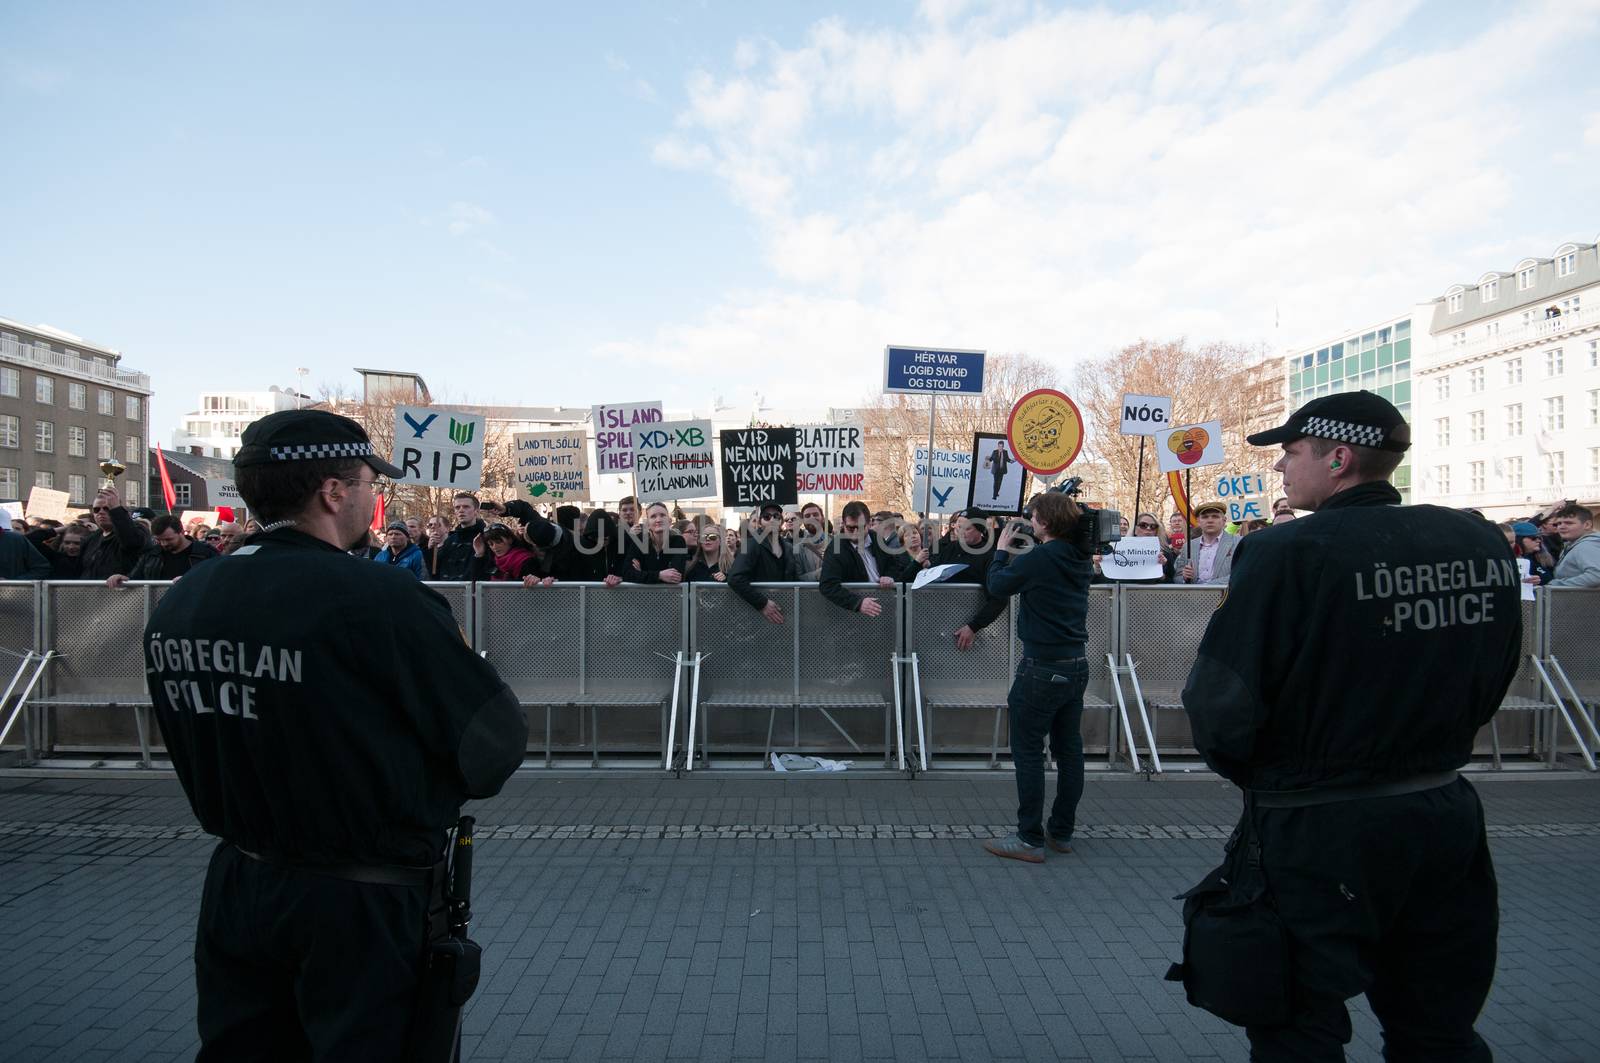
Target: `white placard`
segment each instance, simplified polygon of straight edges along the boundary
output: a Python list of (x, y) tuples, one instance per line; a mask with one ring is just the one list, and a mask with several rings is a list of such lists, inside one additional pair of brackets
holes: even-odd
[(1265, 478), (1259, 474), (1221, 475), (1215, 482), (1213, 498), (1222, 501), (1228, 508), (1228, 520), (1236, 524), (1246, 520), (1264, 520), (1268, 518), (1263, 508), (1266, 489)]
[(191, 510), (184, 510), (181, 521), (184, 530), (186, 534), (197, 524), (203, 524), (209, 528), (215, 528), (219, 522), (218, 512), (214, 509), (202, 510)]
[(1125, 394), (1122, 400), (1121, 435), (1158, 435), (1171, 425), (1172, 398), (1168, 397)]
[(207, 478), (205, 482), (208, 503), (214, 507), (225, 506), (237, 508), (245, 508), (246, 504), (242, 498), (234, 480), (227, 478)]
[(513, 469), (518, 496), (542, 500), (556, 500), (561, 503), (586, 501), (591, 497), (587, 434), (581, 430), (534, 433), (518, 433), (513, 436)]
[(1112, 545), (1111, 551), (1101, 556), (1101, 572), (1108, 580), (1136, 580), (1159, 579), (1164, 575), (1160, 539), (1155, 536), (1143, 536), (1122, 539)]
[(634, 442), (633, 463), (636, 496), (641, 503), (717, 497), (718, 492), (713, 445), (713, 431), (709, 419), (642, 424), (631, 430)]
[(68, 492), (36, 486), (31, 489), (26, 508), (28, 517), (59, 521), (65, 524), (68, 520), (68, 505), (70, 496)]
[[(1516, 559), (1521, 579), (1526, 580), (1531, 576), (1531, 559), (1526, 557), (1520, 557)], [(1532, 583), (1521, 582), (1521, 601), (1535, 601), (1535, 587)]]
[(661, 401), (598, 405), (591, 407), (596, 451), (597, 475), (631, 472), (633, 468), (634, 439), (633, 428), (637, 425), (661, 423), (664, 419)]
[(919, 572), (913, 581), (912, 589), (916, 590), (933, 583), (947, 581), (970, 566), (965, 563), (949, 563), (930, 567)]
[(1221, 463), (1225, 459), (1221, 420), (1213, 420), (1201, 424), (1178, 426), (1153, 437), (1160, 469), (1162, 473), (1178, 472)]
[(797, 490), (802, 493), (828, 493), (857, 494), (864, 493), (865, 461), (864, 428), (858, 421), (835, 425), (797, 425)]
[(398, 482), (472, 491), (481, 487), (486, 421), (485, 416), (411, 406), (396, 407), (393, 464), (403, 470)]
[[(934, 514), (947, 514), (966, 508), (972, 471), (971, 456), (969, 452), (935, 449), (932, 467), (932, 495), (928, 512)], [(919, 445), (914, 453), (911, 508), (918, 512), (923, 511), (928, 471), (928, 451), (925, 445)]]

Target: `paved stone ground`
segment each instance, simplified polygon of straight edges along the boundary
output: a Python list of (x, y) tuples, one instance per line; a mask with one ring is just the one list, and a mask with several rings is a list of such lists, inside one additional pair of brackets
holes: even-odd
[[(1186, 1006), (1177, 987), (1159, 980), (1180, 941), (1176, 894), (1214, 865), (1238, 806), (1231, 788), (1207, 778), (1090, 778), (1077, 853), (1036, 868), (990, 858), (976, 839), (1003, 832), (1014, 808), (1007, 775), (918, 778), (608, 775), (522, 775), (475, 811), (486, 830), (477, 861), (474, 934), (486, 947), (484, 978), (467, 1018), (469, 1059), (919, 1060), (936, 1059), (1238, 1060), (1247, 1055), (1239, 1032)], [(174, 780), (12, 774), (0, 778), (0, 1055), (9, 1061), (192, 1058), (193, 1051), (192, 927), (210, 843), (199, 834)], [(1600, 780), (1517, 777), (1482, 781), (1503, 893), (1499, 975), (1480, 1026), (1501, 1060), (1600, 1060), (1600, 927), (1591, 915), (1600, 859)], [(1378, 1059), (1377, 1028), (1359, 1003), (1351, 1059)]]

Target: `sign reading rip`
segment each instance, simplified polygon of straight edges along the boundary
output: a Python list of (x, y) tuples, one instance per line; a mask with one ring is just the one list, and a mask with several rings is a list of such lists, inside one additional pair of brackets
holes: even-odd
[(472, 491), (481, 486), (486, 420), (482, 415), (429, 410), (425, 408), (400, 406), (396, 408), (394, 464), (403, 470), (398, 482)]

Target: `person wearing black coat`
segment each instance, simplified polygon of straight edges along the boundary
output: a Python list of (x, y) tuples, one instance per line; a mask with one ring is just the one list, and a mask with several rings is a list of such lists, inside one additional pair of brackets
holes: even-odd
[(768, 503), (759, 511), (757, 528), (745, 535), (726, 582), (738, 595), (775, 625), (785, 622), (779, 605), (755, 587), (754, 583), (798, 582), (798, 564), (792, 543), (781, 536), (782, 506)]
[(671, 530), (669, 513), (665, 503), (653, 502), (647, 507), (642, 527), (627, 534), (624, 541), (624, 561), (621, 574), (627, 582), (677, 584), (683, 581), (683, 570), (689, 561), (687, 544), (679, 534)]
[(975, 644), (976, 634), (1004, 614), (1008, 599), (989, 594), (986, 587), (988, 574), (994, 559), (996, 538), (990, 531), (985, 512), (975, 507), (964, 512), (958, 520), (954, 538), (941, 542), (931, 565), (960, 564), (967, 566), (946, 581), (952, 583), (975, 583), (985, 588), (985, 600), (969, 621), (955, 632), (956, 645), (959, 650), (968, 650)]
[(26, 535), (7, 530), (0, 530), (0, 579), (11, 580), (40, 580), (52, 578), (52, 567), (50, 561), (32, 544)]
[(857, 594), (845, 587), (846, 583), (876, 582), (882, 587), (913, 579), (918, 565), (904, 554), (891, 552), (868, 527), (872, 515), (864, 503), (853, 501), (846, 505), (840, 520), (840, 534), (834, 538), (825, 557), (819, 583), (819, 590), (832, 604), (870, 618), (878, 616), (883, 609), (876, 599)]
[(196, 565), (219, 556), (213, 547), (185, 536), (177, 518), (165, 514), (155, 518), (152, 524), (152, 541), (126, 577), (133, 580), (173, 580), (185, 575)]
[(452, 502), (452, 508), (457, 519), (457, 526), (437, 549), (432, 571), (434, 580), (449, 582), (469, 582), (488, 579), (494, 571), (493, 558), (487, 554), (479, 556), (474, 548), (474, 542), (487, 528), (479, 513), (479, 502), (475, 495), (463, 492), (456, 495)]
[(113, 575), (130, 573), (150, 542), (149, 532), (134, 520), (115, 489), (108, 486), (98, 492), (90, 509), (97, 528), (85, 540), (81, 553), (82, 562), (80, 578), (103, 581)]
[(82, 546), (89, 532), (76, 523), (58, 528), (39, 528), (26, 533), (28, 540), (49, 564), (50, 573), (47, 578), (53, 580), (75, 580), (80, 578), (82, 573)]

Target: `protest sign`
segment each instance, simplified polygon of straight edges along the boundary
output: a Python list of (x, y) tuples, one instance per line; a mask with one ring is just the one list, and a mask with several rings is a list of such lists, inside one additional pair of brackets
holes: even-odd
[(974, 350), (886, 346), (885, 351), (885, 393), (980, 395), (984, 389), (985, 352)]
[(183, 510), (182, 523), (185, 532), (191, 531), (197, 524), (202, 524), (209, 528), (216, 528), (219, 522), (219, 516), (216, 509), (200, 510)]
[(514, 434), (513, 439), (513, 470), (518, 495), (540, 500), (556, 500), (562, 503), (584, 501), (590, 498), (590, 478), (586, 434), (580, 430)]
[(214, 507), (227, 506), (237, 509), (247, 507), (233, 479), (226, 478), (207, 478), (205, 481), (207, 502)]
[(1236, 523), (1252, 519), (1266, 519), (1264, 504), (1265, 480), (1259, 473), (1218, 477), (1213, 496), (1228, 505), (1230, 522)]
[(1123, 394), (1120, 435), (1157, 435), (1170, 426), (1172, 401), (1170, 397)]
[(1219, 419), (1195, 425), (1179, 426), (1158, 436), (1157, 451), (1160, 471), (1164, 473), (1182, 472), (1188, 469), (1219, 464), (1224, 460), (1222, 426)]
[(918, 445), (914, 451), (911, 505), (917, 512), (923, 512), (926, 498), (928, 507), (925, 511), (931, 514), (946, 514), (958, 511), (966, 505), (972, 472), (973, 455), (960, 451), (934, 449), (931, 465), (931, 498), (928, 493), (930, 465), (928, 451), (925, 445)]
[(30, 519), (37, 518), (59, 521), (65, 524), (68, 520), (68, 512), (69, 492), (36, 486), (31, 489), (26, 508), (27, 515)]
[(594, 405), (592, 409), (596, 454), (596, 471), (598, 475), (630, 472), (633, 468), (634, 442), (634, 425), (661, 423), (664, 419), (661, 403), (657, 400), (652, 402)]
[(744, 507), (772, 503), (786, 505), (798, 502), (796, 429), (792, 428), (723, 429), (720, 436), (722, 475), (722, 501), (724, 505)]
[[(1531, 559), (1526, 557), (1516, 558), (1521, 580), (1525, 581), (1529, 579), (1531, 574)], [(1526, 582), (1520, 583), (1521, 591), (1521, 601), (1532, 601), (1536, 600), (1534, 584)]]
[(717, 497), (717, 486), (712, 445), (713, 431), (709, 420), (690, 420), (639, 425), (633, 429), (634, 446), (633, 463), (637, 497), (641, 503)]
[(1101, 556), (1101, 572), (1108, 580), (1136, 580), (1159, 579), (1163, 577), (1163, 562), (1160, 539), (1155, 536), (1141, 536), (1122, 539), (1112, 545), (1111, 551)]
[(437, 411), (415, 406), (398, 406), (396, 410), (393, 463), (403, 471), (397, 482), (473, 491), (481, 486), (486, 420), (484, 416), (451, 411)]
[(1041, 476), (1050, 476), (1062, 471), (1076, 459), (1082, 447), (1085, 431), (1081, 412), (1067, 395), (1051, 389), (1037, 389), (1021, 397), (1014, 406), (1009, 417), (1006, 434), (1013, 454), (1024, 467)]
[(840, 425), (804, 425), (796, 427), (797, 447), (798, 491), (806, 493), (832, 493), (859, 494), (865, 491), (864, 478), (865, 472), (864, 430), (859, 421)]
[(970, 566), (965, 563), (950, 563), (930, 567), (919, 572), (913, 580), (912, 589), (917, 590), (933, 583), (948, 581)]
[(1021, 513), (1026, 490), (1027, 472), (1004, 435), (993, 433), (976, 433), (969, 466), (974, 471), (969, 480), (966, 505), (980, 509), (987, 513), (1012, 515)]

